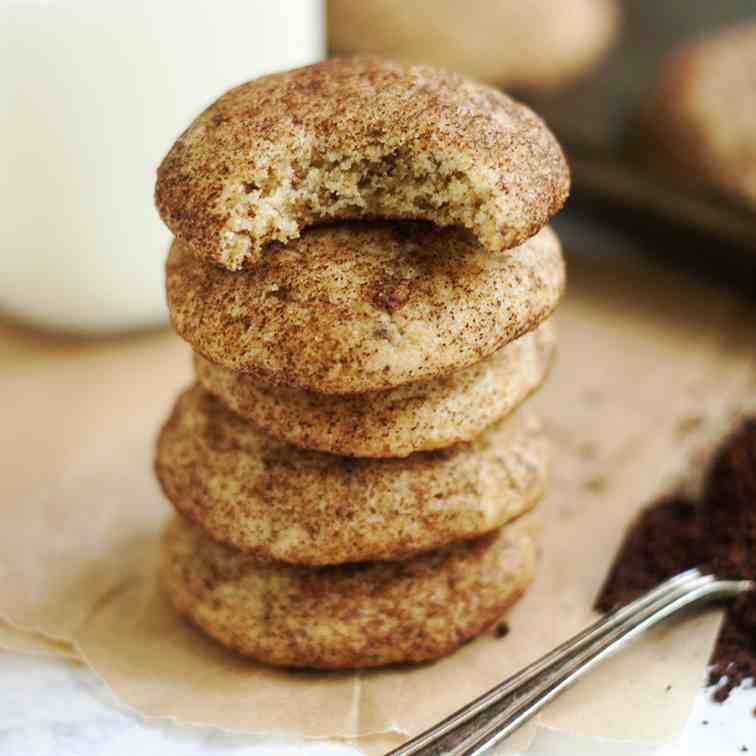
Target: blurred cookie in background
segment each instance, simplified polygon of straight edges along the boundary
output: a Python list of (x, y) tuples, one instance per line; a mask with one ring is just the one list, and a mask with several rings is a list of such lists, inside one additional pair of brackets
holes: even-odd
[(531, 0), (527, 3), (510, 0), (478, 0), (472, 3), (461, 3), (454, 0), (359, 0), (327, 0), (327, 43), (334, 54), (369, 52), (393, 58), (442, 66), (480, 80), (516, 89), (538, 92), (565, 87), (587, 73), (605, 54), (614, 40), (619, 26), (619, 3), (613, 0)]
[(646, 149), (654, 160), (660, 158), (675, 170), (704, 181), (733, 197), (753, 206), (756, 200), (756, 22), (730, 27), (689, 44), (667, 59), (661, 68), (654, 90), (643, 107), (642, 126), (647, 138)]

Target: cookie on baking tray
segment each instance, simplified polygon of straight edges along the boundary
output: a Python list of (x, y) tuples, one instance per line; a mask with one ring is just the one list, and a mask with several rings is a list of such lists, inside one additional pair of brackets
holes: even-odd
[(179, 512), (199, 524), (216, 540), (227, 542), (238, 549), (297, 564), (322, 565), (357, 561), (400, 559), (462, 539), (470, 539), (487, 532), (533, 508), (545, 487), (548, 448), (539, 423), (521, 410), (493, 425), (475, 440), (438, 451), (417, 453), (401, 459), (355, 459), (301, 449), (257, 431), (249, 422), (228, 410), (214, 397), (196, 385), (183, 392), (159, 436), (155, 464), (157, 476), (165, 494)]
[(489, 254), (466, 232), (457, 228), (442, 229), (426, 223), (340, 223), (311, 229), (289, 244), (269, 250), (258, 265), (235, 273), (200, 261), (182, 242), (174, 242), (167, 264), (166, 281), (169, 312), (175, 329), (202, 357), (231, 370), (250, 373), (256, 380), (270, 384), (283, 384), (324, 393), (352, 393), (383, 390), (413, 381), (426, 380), (472, 365), (538, 326), (556, 308), (565, 284), (564, 264), (558, 239), (548, 226), (526, 242), (504, 254)]
[(561, 147), (541, 119), (526, 107), (499, 91), (443, 70), (364, 57), (327, 60), (307, 67), (263, 77), (231, 89), (194, 120), (164, 158), (158, 172), (155, 202), (166, 225), (198, 256), (234, 270), (258, 260), (266, 243), (296, 239), (305, 226), (340, 219), (416, 219), (467, 227), (488, 251), (500, 251), (521, 243), (536, 233), (563, 204), (569, 189), (569, 171)]
[(555, 339), (552, 324), (546, 321), (536, 330), (520, 338), (472, 366), (431, 380), (406, 384), (386, 391), (341, 395), (325, 394), (287, 387), (261, 384), (253, 377), (218, 366), (196, 355), (194, 365), (199, 382), (234, 412), (250, 420), (255, 426), (280, 439), (301, 447), (352, 457), (403, 457), (415, 452), (444, 448), (460, 441), (470, 441), (490, 425), (511, 412), (542, 384), (549, 370), (555, 347)]
[(753, 125), (756, 107), (756, 22), (728, 28), (688, 45), (670, 58), (662, 67), (656, 86), (643, 111), (643, 124), (653, 139), (653, 146), (677, 169), (704, 180), (733, 196), (751, 205), (756, 205), (756, 130)]
[(169, 522), (162, 541), (162, 583), (177, 609), (218, 642), (267, 664), (328, 669), (371, 667), (394, 663), (426, 661), (445, 655), (498, 621), (504, 611), (522, 595), (533, 578), (536, 556), (536, 534), (528, 516), (479, 539), (459, 543), (401, 562), (371, 562), (315, 569), (267, 561), (212, 540), (200, 527), (178, 517)]

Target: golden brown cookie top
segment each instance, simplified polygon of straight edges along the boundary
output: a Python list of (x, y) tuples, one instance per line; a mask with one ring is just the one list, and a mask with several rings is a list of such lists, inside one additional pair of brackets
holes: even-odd
[(442, 69), (395, 63), (370, 56), (328, 60), (311, 66), (259, 78), (230, 90), (199, 115), (173, 146), (159, 168), (156, 195), (157, 208), (169, 228), (199, 256), (234, 270), (258, 259), (265, 244), (297, 238), (305, 226), (336, 219), (401, 218), (428, 220), (440, 225), (462, 225), (470, 229), (488, 250), (497, 251), (517, 245), (537, 232), (562, 205), (569, 190), (569, 173), (562, 150), (548, 128), (531, 110), (501, 92)]
[(167, 295), (172, 321), (179, 334), (204, 358), (233, 370), (250, 373), (267, 383), (289, 385), (326, 393), (355, 393), (386, 389), (412, 381), (428, 379), (474, 363), (537, 326), (552, 313), (561, 295), (566, 278), (558, 237), (548, 228), (507, 254), (490, 254), (462, 229), (442, 229), (426, 223), (343, 223), (310, 229), (300, 239), (268, 251), (258, 266), (236, 273), (201, 262), (180, 242), (174, 244), (167, 263)]

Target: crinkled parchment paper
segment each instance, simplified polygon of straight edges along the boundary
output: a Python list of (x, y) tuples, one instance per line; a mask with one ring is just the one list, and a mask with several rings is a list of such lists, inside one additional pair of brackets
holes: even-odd
[(18, 630), (9, 624), (0, 621), (0, 649), (15, 653), (66, 658), (74, 660), (78, 658), (75, 649), (72, 644), (64, 641), (56, 641), (38, 633)]
[[(593, 618), (591, 605), (629, 520), (639, 508), (678, 480), (697, 448), (711, 443), (755, 390), (756, 313), (741, 300), (651, 267), (573, 263), (570, 291), (558, 315), (560, 357), (547, 385), (534, 401), (554, 439), (554, 467), (549, 493), (540, 508), (545, 525), (540, 573), (532, 590), (510, 615), (511, 632), (504, 638), (483, 637), (436, 664), (353, 674), (320, 674), (274, 670), (243, 660), (210, 641), (177, 617), (155, 584), (157, 532), (168, 511), (151, 474), (153, 438), (177, 391), (190, 380), (189, 351), (168, 333), (89, 343), (42, 338), (10, 328), (0, 332), (0, 389), (2, 397), (0, 500), (4, 526), (0, 531), (0, 615), (17, 627), (70, 643), (126, 704), (141, 712), (241, 731), (289, 731), (316, 737), (353, 737), (390, 733), (361, 741), (368, 752), (378, 753), (436, 721), (576, 631)], [(657, 741), (676, 734), (703, 679), (720, 614), (713, 610), (667, 626), (623, 652), (543, 712), (540, 722), (579, 733)], [(522, 748), (529, 736), (524, 731), (505, 748)]]

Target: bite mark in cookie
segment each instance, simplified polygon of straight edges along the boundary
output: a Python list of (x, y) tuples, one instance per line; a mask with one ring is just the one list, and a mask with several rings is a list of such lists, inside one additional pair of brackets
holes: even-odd
[(157, 208), (168, 227), (199, 256), (233, 270), (258, 261), (266, 244), (297, 239), (305, 226), (342, 219), (416, 219), (468, 228), (488, 251), (500, 251), (521, 243), (536, 233), (563, 204), (569, 189), (569, 172), (560, 145), (542, 121), (530, 109), (497, 90), (438, 68), (394, 63), (368, 56), (332, 60), (247, 82), (222, 96), (194, 121), (173, 146), (159, 168), (156, 195)]

